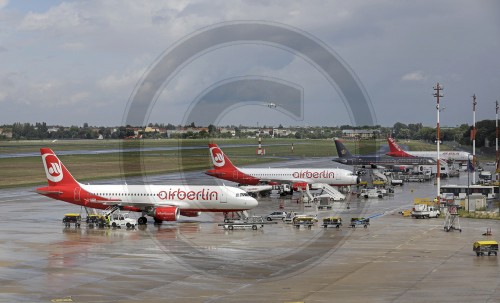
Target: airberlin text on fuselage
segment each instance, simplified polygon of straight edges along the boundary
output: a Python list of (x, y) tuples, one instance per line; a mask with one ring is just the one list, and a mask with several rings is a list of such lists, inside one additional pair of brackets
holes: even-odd
[(204, 189), (200, 191), (187, 191), (180, 189), (170, 189), (165, 191), (161, 191), (156, 195), (162, 200), (202, 200), (209, 201), (218, 200), (219, 192), (215, 191)]
[(305, 171), (303, 171), (293, 172), (292, 175), (294, 178), (321, 178), (325, 179), (330, 178), (334, 178), (334, 172), (331, 172), (326, 170), (319, 172), (311, 172), (307, 170)]

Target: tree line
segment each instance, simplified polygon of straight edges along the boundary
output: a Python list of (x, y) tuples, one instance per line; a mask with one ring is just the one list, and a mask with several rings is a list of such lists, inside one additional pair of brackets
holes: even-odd
[[(122, 139), (135, 137), (139, 134), (141, 138), (168, 138), (167, 132), (144, 132), (144, 128), (128, 126), (110, 127), (89, 127), (88, 122), (81, 126), (72, 126), (68, 127), (58, 126), (49, 127), (45, 122), (38, 122), (34, 124), (28, 123), (15, 123), (11, 125), (0, 125), (0, 139), (7, 140), (72, 139)], [(436, 142), (436, 127), (423, 126), (422, 123), (408, 124), (397, 122), (391, 127), (384, 127), (379, 125), (371, 126), (355, 126), (343, 125), (339, 127), (288, 127), (293, 131), (288, 135), (280, 137), (300, 139), (326, 139), (343, 136), (343, 130), (350, 129), (376, 130), (373, 139), (381, 139), (391, 136), (397, 139), (421, 140), (428, 142)], [(233, 137), (242, 138), (252, 135), (257, 136), (257, 132), (249, 134), (244, 126), (229, 126), (225, 128), (235, 129), (235, 135), (220, 132), (219, 128), (213, 125), (209, 125), (206, 130), (202, 130), (198, 132), (189, 131), (172, 135), (169, 137), (186, 139), (193, 138), (229, 138)], [(441, 127), (440, 132), (441, 141), (454, 141), (463, 145), (471, 145), (472, 126), (465, 124), (454, 127)], [(476, 146), (481, 147), (495, 143), (496, 129), (495, 120), (483, 120), (476, 123)], [(181, 128), (170, 123), (166, 124), (151, 123), (147, 126), (163, 130), (175, 130)], [(194, 122), (184, 127), (195, 127)], [(267, 132), (259, 135), (270, 136)], [(281, 124), (277, 129), (284, 129)], [(265, 129), (271, 127), (261, 127)]]

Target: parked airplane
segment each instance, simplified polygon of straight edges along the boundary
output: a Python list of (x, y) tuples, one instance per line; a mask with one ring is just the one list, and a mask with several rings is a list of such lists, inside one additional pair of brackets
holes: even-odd
[(351, 154), (340, 140), (335, 140), (336, 149), (338, 154), (338, 158), (333, 159), (333, 161), (344, 164), (348, 165), (359, 166), (363, 168), (383, 168), (389, 166), (395, 168), (405, 168), (417, 165), (429, 165), (436, 164), (436, 161), (431, 158), (417, 157), (406, 158), (402, 158), (383, 156), (371, 156), (351, 155)]
[(199, 216), (201, 212), (237, 212), (251, 209), (257, 206), (258, 202), (244, 191), (235, 187), (221, 186), (200, 186), (166, 185), (87, 185), (77, 182), (50, 148), (41, 148), (40, 150), (49, 186), (37, 188), (36, 192), (51, 198), (87, 207), (101, 209), (107, 209), (111, 207), (118, 207), (124, 210), (142, 212), (142, 216), (137, 220), (140, 225), (147, 223), (146, 215), (152, 216), (157, 223), (164, 221), (176, 221), (180, 215), (191, 217)]
[(216, 144), (209, 144), (210, 152), (214, 168), (205, 172), (207, 174), (222, 179), (249, 185), (281, 183), (293, 184), (296, 187), (303, 187), (307, 184), (322, 183), (337, 186), (345, 186), (359, 184), (359, 178), (350, 171), (345, 169), (333, 168), (317, 169), (319, 168), (239, 168), (233, 165), (229, 159)]
[[(397, 144), (393, 138), (389, 137), (388, 136), (387, 140), (390, 150), (386, 155), (394, 157), (429, 157), (437, 160), (437, 152), (433, 151), (405, 151)], [(440, 160), (449, 161), (447, 160), (454, 161), (458, 161), (465, 162), (469, 160), (469, 157), (473, 156), (467, 152), (461, 151), (440, 151), (439, 156)]]

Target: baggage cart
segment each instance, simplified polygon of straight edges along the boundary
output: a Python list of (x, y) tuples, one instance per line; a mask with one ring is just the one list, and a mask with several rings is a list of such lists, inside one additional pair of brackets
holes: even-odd
[(322, 223), (324, 228), (326, 228), (329, 226), (334, 226), (339, 229), (342, 224), (342, 219), (337, 217), (326, 217), (328, 218), (323, 218), (323, 223)]
[(79, 228), (81, 224), (81, 215), (76, 213), (68, 213), (63, 217), (62, 222), (64, 223), (65, 227), (71, 227), (69, 226), (73, 223), (75, 226), (75, 227)]
[(498, 253), (498, 242), (489, 240), (487, 241), (478, 241), (474, 242), (473, 247), (473, 251), (477, 253), (475, 254), (478, 256), (483, 256), (487, 253), (489, 257), (493, 253), (496, 257)]
[(222, 226), (223, 228), (228, 230), (241, 229), (245, 229), (250, 228), (253, 230), (257, 230), (258, 228), (262, 228), (267, 224), (278, 224), (278, 222), (274, 221), (264, 221), (263, 217), (258, 216), (254, 216), (246, 219), (240, 220), (236, 220), (226, 221), (223, 223), (218, 224), (218, 226)]
[(293, 224), (297, 229), (301, 226), (308, 227), (306, 228), (311, 229), (315, 222), (317, 222), (317, 219), (311, 216), (305, 216), (303, 217), (295, 217), (293, 220)]
[(370, 219), (368, 218), (360, 218), (354, 217), (356, 218), (351, 218), (350, 227), (354, 228), (358, 225), (362, 225), (365, 229), (366, 228), (370, 225)]

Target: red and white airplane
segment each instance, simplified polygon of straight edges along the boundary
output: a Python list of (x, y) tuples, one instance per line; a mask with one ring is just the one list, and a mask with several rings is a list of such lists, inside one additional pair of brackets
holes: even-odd
[[(396, 157), (427, 157), (436, 159), (438, 154), (434, 151), (405, 151), (397, 144), (393, 138), (389, 137), (387, 139), (390, 150), (386, 155)], [(440, 151), (439, 158), (444, 161), (449, 161), (447, 160), (453, 161), (466, 162), (473, 156), (467, 152), (461, 151)]]
[(306, 184), (323, 183), (335, 186), (345, 186), (359, 184), (359, 178), (348, 170), (336, 168), (331, 169), (305, 168), (239, 168), (233, 165), (229, 159), (216, 144), (209, 144), (210, 152), (214, 168), (205, 172), (207, 174), (222, 179), (247, 185), (286, 183), (292, 184), (296, 188), (300, 187), (303, 188)]
[(251, 209), (257, 206), (258, 202), (244, 191), (235, 187), (223, 186), (200, 186), (166, 185), (87, 185), (77, 182), (50, 148), (41, 148), (40, 150), (49, 186), (37, 188), (36, 192), (51, 198), (87, 207), (101, 209), (107, 209), (111, 207), (118, 207), (124, 210), (142, 212), (142, 216), (138, 220), (138, 224), (142, 225), (147, 223), (146, 215), (152, 216), (157, 223), (164, 221), (176, 221), (180, 215), (190, 217), (197, 217), (202, 212), (237, 212)]

